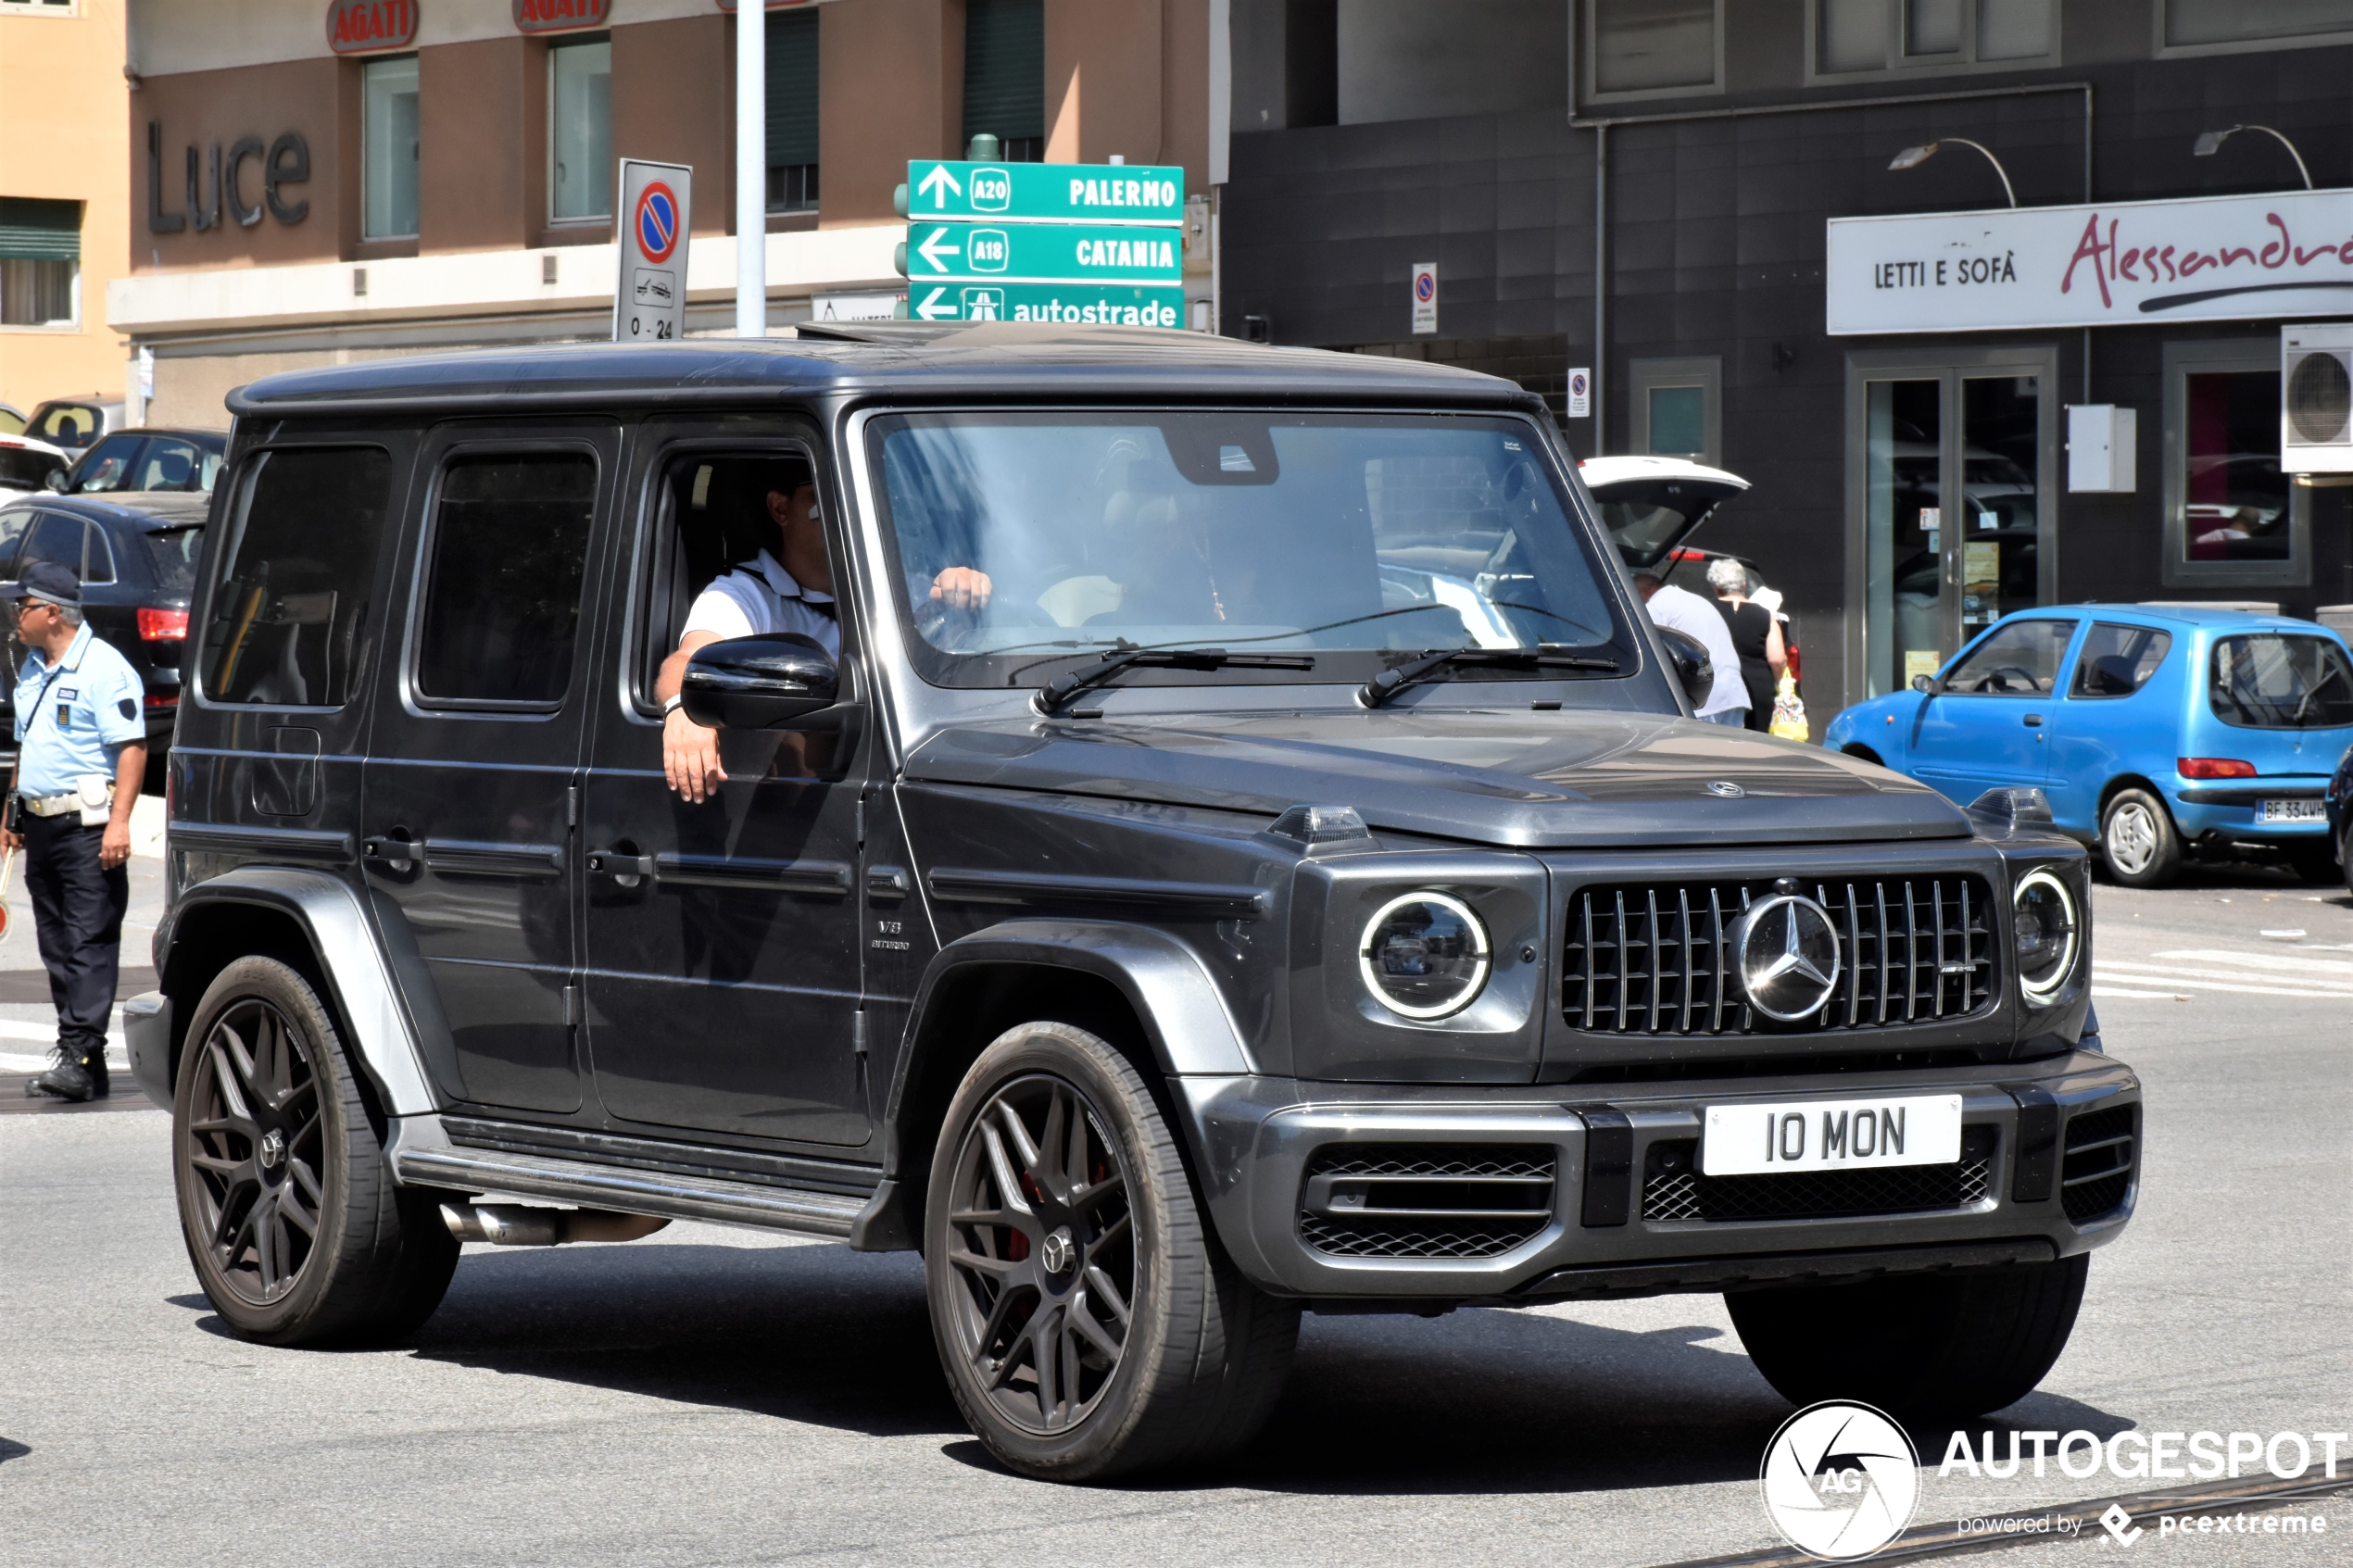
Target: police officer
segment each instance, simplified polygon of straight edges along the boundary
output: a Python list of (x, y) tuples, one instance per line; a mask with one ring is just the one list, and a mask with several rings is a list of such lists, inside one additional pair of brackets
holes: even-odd
[(14, 696), (18, 755), (10, 793), (5, 844), (24, 848), (39, 947), (60, 1025), (56, 1065), (28, 1084), (27, 1094), (80, 1101), (108, 1094), (106, 1040), (118, 977), (121, 926), (127, 906), (131, 814), (144, 783), (146, 753), (142, 680), (118, 650), (95, 637), (82, 618), (80, 578), (61, 563), (38, 561), (25, 567), (20, 582), (0, 584), (0, 601), (14, 601), (17, 633), (28, 653)]

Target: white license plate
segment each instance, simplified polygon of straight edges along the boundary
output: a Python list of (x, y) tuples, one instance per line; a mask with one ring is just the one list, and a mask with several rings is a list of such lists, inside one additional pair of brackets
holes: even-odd
[(2259, 822), (2293, 822), (2324, 821), (2326, 815), (2324, 803), (2318, 799), (2264, 799), (2259, 802), (2256, 820)]
[(1894, 1098), (1861, 1098), (1809, 1102), (1706, 1107), (1700, 1156), (1702, 1173), (1713, 1176), (1955, 1163), (1959, 1158), (1963, 1098), (1951, 1095)]

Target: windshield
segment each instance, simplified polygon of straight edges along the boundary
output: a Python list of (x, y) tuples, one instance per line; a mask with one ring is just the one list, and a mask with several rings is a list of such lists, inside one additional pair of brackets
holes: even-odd
[(2212, 655), (2208, 702), (2217, 718), (2233, 726), (2269, 729), (2306, 729), (2353, 726), (2353, 666), (2341, 645), (2324, 636), (2267, 633), (2218, 638)]
[[(1125, 646), (1315, 651), (1312, 672), (1223, 671), (1226, 680), (1359, 682), (1407, 654), (1448, 648), (1568, 646), (1639, 664), (1634, 640), (1617, 616), (1532, 428), (1516, 420), (1412, 416), (1106, 412), (906, 416), (876, 420), (874, 433), (906, 611), (921, 634), (917, 663), (934, 683), (960, 685), (1039, 684), (1073, 659)], [(1199, 679), (1176, 670), (1136, 673), (1134, 684)], [(1480, 669), (1465, 679), (1530, 678), (1529, 670)]]
[(203, 537), (202, 524), (158, 529), (145, 535), (162, 593), (182, 596), (192, 591)]

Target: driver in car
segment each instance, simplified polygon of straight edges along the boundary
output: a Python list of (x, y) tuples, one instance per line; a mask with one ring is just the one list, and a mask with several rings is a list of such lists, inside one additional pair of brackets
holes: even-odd
[[(716, 732), (695, 721), (683, 710), (681, 690), (686, 667), (696, 650), (711, 642), (751, 635), (798, 633), (811, 638), (838, 660), (840, 635), (818, 495), (813, 482), (803, 477), (796, 483), (765, 491), (765, 510), (779, 531), (779, 544), (714, 579), (692, 603), (676, 650), (662, 662), (655, 689), (663, 711), (663, 763), (668, 785), (685, 799), (699, 805), (727, 777), (720, 762)], [(988, 607), (992, 585), (986, 572), (957, 565), (937, 574), (929, 596), (950, 609), (975, 614)]]

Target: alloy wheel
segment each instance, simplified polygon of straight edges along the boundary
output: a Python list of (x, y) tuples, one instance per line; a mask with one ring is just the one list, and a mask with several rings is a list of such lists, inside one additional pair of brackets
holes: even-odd
[(278, 1007), (249, 996), (234, 1002), (219, 1016), (200, 1045), (185, 1156), (211, 1261), (229, 1287), (248, 1303), (264, 1306), (283, 1298), (299, 1278), (317, 1241), (322, 1206), (323, 1130), (316, 1071), (307, 1042)]
[(1008, 1422), (1038, 1436), (1065, 1433), (1090, 1414), (1110, 1386), (1126, 1349), (1137, 1288), (1138, 1261), (1128, 1176), (1119, 1148), (1103, 1134), (1103, 1120), (1081, 1092), (1060, 1077), (1040, 1073), (1017, 1078), (998, 1090), (966, 1128), (950, 1182), (947, 1259), (956, 1285), (950, 1316), (957, 1351), (966, 1358), (976, 1386)]
[(2111, 815), (2107, 833), (2108, 853), (2118, 867), (2129, 874), (2141, 874), (2153, 863), (2158, 848), (2158, 831), (2146, 807), (2135, 801), (2120, 806)]

